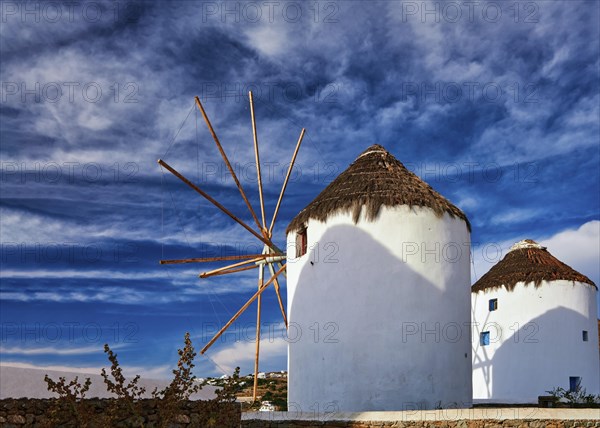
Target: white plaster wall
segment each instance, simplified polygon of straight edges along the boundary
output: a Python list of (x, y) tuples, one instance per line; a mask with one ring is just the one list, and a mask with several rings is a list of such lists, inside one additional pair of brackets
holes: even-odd
[(449, 216), (437, 217), (431, 209), (402, 206), (382, 209), (374, 223), (361, 219), (355, 226), (349, 214), (338, 214), (328, 218), (326, 223), (310, 220), (308, 224), (308, 254), (294, 260), (295, 233), (288, 235), (288, 258), (287, 279), (289, 332), (288, 374), (289, 411), (356, 411), (397, 410), (456, 405), (469, 406), (472, 398), (471, 377), (470, 304), (470, 236), (464, 221)]
[[(589, 393), (600, 394), (600, 363), (598, 345), (596, 290), (592, 285), (562, 281), (544, 282), (536, 289), (533, 284), (518, 283), (512, 293), (503, 288), (472, 293), (474, 330), (473, 345), (473, 402), (537, 403), (539, 395), (548, 395), (546, 391), (558, 386), (569, 389), (569, 376), (582, 377), (582, 385)], [(490, 346), (480, 346), (478, 334), (483, 331), (490, 331)], [(490, 312), (488, 303), (491, 298), (498, 298), (498, 310)], [(588, 330), (589, 341), (583, 342), (582, 330)]]

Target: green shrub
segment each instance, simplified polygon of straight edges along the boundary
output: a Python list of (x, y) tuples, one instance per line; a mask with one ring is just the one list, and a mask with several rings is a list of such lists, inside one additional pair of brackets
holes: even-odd
[[(127, 383), (116, 355), (106, 343), (104, 350), (111, 364), (109, 375), (105, 368), (100, 371), (108, 392), (115, 395), (115, 399), (110, 399), (105, 413), (96, 413), (96, 409), (105, 408), (100, 404), (95, 408), (84, 398), (92, 383), (89, 377), (82, 385), (76, 376), (70, 383), (63, 376), (57, 382), (46, 375), (44, 379), (47, 384), (48, 390), (59, 395), (53, 403), (48, 419), (50, 426), (102, 427), (111, 426), (144, 427), (147, 422), (141, 405), (142, 401), (146, 403), (153, 400), (143, 399), (145, 388), (139, 386), (140, 375), (136, 376)], [(181, 414), (190, 408), (190, 396), (200, 391), (202, 387), (191, 372), (194, 367), (193, 361), (196, 355), (189, 333), (184, 335), (184, 347), (178, 350), (179, 357), (177, 368), (173, 370), (173, 379), (167, 387), (159, 391), (156, 387), (151, 396), (156, 402), (157, 425), (163, 427), (171, 426), (178, 419), (191, 419), (192, 426), (213, 427), (239, 426), (240, 416), (240, 407), (236, 402), (236, 393), (240, 391), (239, 380), (239, 366), (229, 379), (224, 380), (222, 388), (215, 391), (215, 398), (194, 404), (196, 411), (191, 418)], [(153, 406), (146, 406), (146, 411)]]

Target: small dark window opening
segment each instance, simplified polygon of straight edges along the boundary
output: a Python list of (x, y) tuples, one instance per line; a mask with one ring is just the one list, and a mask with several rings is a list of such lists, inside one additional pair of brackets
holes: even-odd
[(307, 230), (308, 229), (304, 228), (298, 231), (296, 235), (296, 258), (300, 257), (306, 254), (307, 252)]
[(588, 331), (584, 331), (586, 330), (582, 331), (582, 337), (584, 342), (587, 342), (588, 340)]
[(493, 311), (497, 310), (498, 306), (498, 300), (497, 298), (495, 299), (490, 299), (489, 302), (489, 311)]
[(484, 332), (481, 332), (480, 335), (480, 345), (482, 346), (486, 346), (490, 344), (490, 332), (488, 331)]
[(569, 392), (576, 392), (580, 389), (581, 383), (581, 377), (569, 377)]

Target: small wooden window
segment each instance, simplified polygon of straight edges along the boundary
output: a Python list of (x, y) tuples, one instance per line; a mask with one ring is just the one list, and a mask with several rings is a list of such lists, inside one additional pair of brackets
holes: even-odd
[(493, 311), (497, 310), (498, 306), (498, 300), (497, 298), (495, 299), (490, 299), (489, 302), (489, 311)]
[(307, 231), (306, 227), (303, 228), (297, 231), (296, 238), (296, 258), (297, 258), (301, 257), (307, 253)]

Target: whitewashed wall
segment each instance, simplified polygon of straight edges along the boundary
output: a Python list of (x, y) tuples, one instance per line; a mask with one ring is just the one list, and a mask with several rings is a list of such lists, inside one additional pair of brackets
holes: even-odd
[[(548, 395), (546, 391), (558, 386), (569, 389), (569, 376), (582, 377), (582, 386), (590, 393), (600, 394), (600, 363), (598, 345), (596, 290), (592, 285), (562, 281), (544, 282), (536, 289), (533, 284), (518, 283), (512, 293), (503, 287), (492, 291), (486, 290), (472, 294), (473, 321), (478, 324), (474, 327), (473, 358), (473, 402), (522, 403), (537, 403), (539, 395)], [(490, 345), (480, 347), (478, 334), (483, 331), (490, 331)], [(498, 298), (498, 310), (490, 312), (488, 303), (493, 298)], [(583, 341), (582, 330), (588, 330), (588, 342)]]
[(383, 208), (376, 222), (362, 220), (355, 226), (350, 215), (338, 214), (329, 218), (326, 223), (311, 220), (308, 225), (308, 254), (294, 260), (295, 233), (288, 235), (287, 301), (290, 325), (288, 362), (289, 380), (289, 410), (316, 411), (349, 411), (429, 409), (439, 406), (469, 406), (472, 398), (471, 375), (470, 302), (470, 236), (464, 221), (449, 216), (437, 217), (431, 209), (402, 207)]

